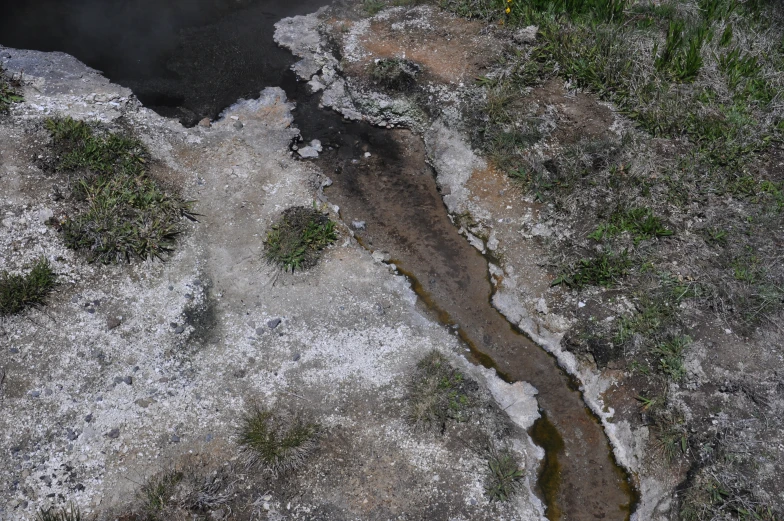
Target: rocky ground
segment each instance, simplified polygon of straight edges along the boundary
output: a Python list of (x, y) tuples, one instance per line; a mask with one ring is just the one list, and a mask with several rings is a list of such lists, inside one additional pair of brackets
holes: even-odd
[[(261, 243), (270, 225), (285, 207), (317, 203), (339, 221), (341, 209), (330, 204), (325, 173), (295, 157), (316, 155), (319, 145), (302, 147), (282, 90), (266, 89), (259, 100), (237, 103), (209, 125), (186, 129), (141, 107), (133, 96), (67, 56), (2, 49), (0, 62), (12, 74), (23, 74), (24, 101), (0, 119), (1, 270), (17, 271), (42, 254), (52, 261), (61, 283), (48, 306), (3, 319), (2, 398), (2, 494), (8, 519), (29, 519), (39, 507), (71, 500), (100, 516), (130, 512), (143, 484), (195, 456), (203, 468), (241, 468), (234, 435), (242, 413), (254, 401), (310, 413), (327, 428), (318, 450), (305, 468), (282, 480), (261, 479), (238, 470), (231, 507), (216, 508), (214, 516), (243, 519), (530, 519), (543, 517), (542, 503), (532, 493), (541, 452), (523, 432), (535, 419), (534, 389), (520, 382), (511, 387), (456, 355), (463, 349), (454, 334), (418, 311), (415, 294), (383, 253), (372, 256), (352, 238), (363, 226), (339, 224), (340, 238), (312, 272), (283, 274), (263, 262)], [(541, 72), (547, 65), (539, 47), (545, 37), (537, 27), (508, 28), (482, 20), (468, 20), (432, 6), (404, 6), (378, 11), (372, 2), (346, 3), (277, 24), (276, 41), (301, 59), (293, 68), (325, 107), (381, 128), (406, 128), (421, 136), (443, 200), (457, 229), (489, 262), (494, 306), (572, 374), (610, 441), (616, 461), (629, 472), (640, 497), (632, 519), (780, 519), (784, 510), (782, 409), (784, 402), (780, 283), (782, 234), (780, 214), (736, 194), (710, 195), (698, 201), (682, 196), (695, 185), (675, 185), (672, 172), (688, 142), (648, 134), (614, 105), (554, 74), (512, 96), (493, 91), (521, 56)], [(132, 130), (152, 150), (154, 176), (196, 201), (199, 222), (189, 224), (170, 260), (107, 266), (92, 264), (62, 245), (47, 220), (65, 209), (51, 194), (61, 181), (44, 172), (35, 159), (48, 148), (45, 117), (66, 114)], [(436, 348), (480, 382), (485, 402), (502, 406), (512, 419), (498, 420), (525, 464), (525, 489), (513, 503), (490, 503), (482, 491), (487, 457), (468, 447), (464, 425), (454, 425), (441, 436), (419, 433), (405, 421), (406, 384), (418, 360)], [(526, 154), (515, 159), (542, 167), (523, 182), (477, 132), (489, 113), (505, 107), (525, 124)], [(608, 222), (618, 201), (651, 205), (671, 233), (653, 237), (600, 238), (594, 230)], [(606, 284), (552, 284), (608, 245), (629, 251), (638, 265)], [(772, 195), (782, 180), (780, 141), (774, 141), (758, 169)], [(560, 193), (533, 175), (554, 178), (573, 167), (597, 182), (578, 184), (583, 191)], [(668, 196), (660, 206), (630, 192), (629, 183)], [(756, 322), (739, 317), (746, 302), (762, 302)], [(358, 151), (355, 164), (371, 160)]]
[[(619, 462), (630, 471), (641, 498), (634, 519), (715, 519), (778, 518), (784, 504), (781, 464), (782, 353), (781, 306), (758, 308), (764, 319), (751, 325), (740, 315), (743, 290), (736, 281), (746, 280), (735, 263), (735, 281), (705, 271), (722, 253), (705, 247), (705, 229), (733, 211), (766, 223), (766, 232), (748, 247), (744, 263), (763, 264), (766, 280), (777, 280), (781, 258), (774, 252), (782, 237), (780, 214), (739, 201), (711, 202), (699, 212), (684, 211), (673, 202), (666, 211), (677, 237), (628, 246), (642, 257), (659, 248), (641, 270), (643, 282), (609, 284), (610, 289), (553, 285), (579, 248), (602, 251), (584, 238), (612, 211), (603, 205), (629, 197), (623, 191), (613, 197), (597, 188), (543, 205), (543, 195), (514, 179), (506, 165), (480, 158), (471, 144), (489, 114), (476, 115), (477, 111), (502, 110), (493, 102), (513, 105), (512, 113), (534, 124), (528, 156), (548, 168), (564, 168), (563, 152), (580, 148), (586, 160), (605, 160), (588, 147), (597, 142), (624, 143), (624, 158), (633, 175), (660, 176), (653, 164), (678, 160), (679, 140), (651, 139), (613, 106), (557, 77), (503, 98), (486, 86), (510, 73), (509, 56), (523, 56), (542, 39), (535, 26), (512, 30), (460, 18), (430, 6), (390, 8), (367, 18), (350, 9), (334, 8), (321, 16), (299, 17), (279, 23), (276, 39), (303, 59), (298, 72), (314, 92), (323, 90), (321, 103), (351, 118), (388, 128), (402, 125), (422, 133), (445, 205), (462, 234), (488, 258), (494, 287), (493, 305), (547, 350), (579, 381), (586, 402), (601, 419)], [(780, 142), (762, 156), (760, 174), (767, 179), (780, 179)], [(684, 344), (661, 343), (650, 353), (647, 341), (663, 331), (677, 331)], [(394, 63), (402, 71), (393, 83), (379, 72), (379, 63)], [(650, 302), (663, 292), (674, 295), (658, 312)], [(727, 286), (720, 297), (706, 297), (716, 280)], [(629, 327), (631, 340), (619, 340), (619, 328)], [(587, 202), (591, 212), (578, 210), (581, 196)], [(302, 31), (311, 36), (301, 39), (290, 37)], [(725, 218), (720, 226), (735, 229)]]
[[(541, 502), (531, 493), (541, 453), (524, 432), (537, 417), (534, 390), (522, 383), (509, 386), (488, 371), (468, 365), (458, 353), (463, 349), (450, 331), (422, 315), (406, 279), (359, 247), (348, 227), (338, 224), (338, 241), (311, 272), (283, 273), (263, 260), (262, 242), (272, 222), (288, 206), (317, 204), (334, 217), (337, 209), (321, 202), (324, 177), (311, 165), (293, 158), (288, 145), (298, 136), (282, 89), (266, 89), (258, 100), (237, 102), (210, 125), (186, 129), (143, 108), (128, 90), (112, 84), (68, 55), (1, 49), (2, 67), (21, 80), (24, 99), (0, 119), (2, 222), (0, 269), (20, 274), (31, 261), (45, 255), (58, 275), (58, 285), (46, 306), (2, 318), (2, 381), (0, 519), (32, 519), (40, 509), (74, 502), (88, 518), (112, 519), (146, 511), (141, 492), (175, 469), (197, 477), (226, 475), (218, 500), (198, 513), (210, 519), (527, 519), (542, 517)], [(42, 168), (51, 142), (43, 121), (52, 116), (70, 116), (134, 133), (151, 152), (151, 176), (193, 203), (198, 222), (187, 222), (172, 255), (165, 260), (103, 265), (65, 247), (51, 222), (67, 211), (67, 200), (56, 195), (68, 181)], [(303, 468), (277, 479), (244, 468), (235, 440), (242, 416), (255, 402), (282, 412), (301, 410), (324, 427), (318, 446)], [(488, 411), (466, 423), (449, 424), (442, 435), (420, 431), (406, 421), (408, 384), (418, 361), (433, 349), (444, 353), (471, 378), (480, 382), (478, 395)], [(523, 490), (508, 503), (490, 502), (484, 491), (487, 468), (486, 446), (470, 440), (499, 432), (524, 467)]]

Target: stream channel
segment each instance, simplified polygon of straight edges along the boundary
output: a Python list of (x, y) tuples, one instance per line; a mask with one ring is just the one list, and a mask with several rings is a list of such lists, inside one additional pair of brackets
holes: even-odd
[(265, 86), (281, 85), (296, 103), (295, 122), (306, 142), (319, 138), (325, 149), (316, 162), (334, 183), (324, 191), (330, 201), (338, 205), (344, 221), (365, 221), (367, 227), (356, 234), (363, 247), (389, 252), (401, 272), (408, 276), (425, 310), (442, 323), (453, 328), (471, 351), (470, 359), (497, 370), (506, 381), (526, 380), (536, 387), (542, 416), (529, 432), (546, 453), (537, 488), (551, 521), (622, 520), (629, 519), (636, 497), (625, 472), (614, 462), (609, 443), (595, 416), (587, 409), (573, 379), (561, 370), (554, 358), (518, 331), (491, 304), (492, 291), (486, 259), (457, 232), (441, 199), (432, 169), (427, 165), (423, 139), (404, 129), (381, 129), (362, 123), (345, 121), (335, 112), (318, 108), (318, 95), (310, 95), (289, 69), (295, 58), (272, 42), (273, 24), (282, 18), (315, 11), (329, 0), (300, 0), (294, 3), (277, 0), (184, 0), (161, 2), (154, 0), (36, 0), (8, 5), (0, 22), (0, 43), (10, 47), (67, 52), (102, 72), (111, 80), (132, 89), (142, 103), (164, 116), (177, 118), (188, 127), (205, 117), (215, 118), (222, 109), (239, 99), (256, 97)]

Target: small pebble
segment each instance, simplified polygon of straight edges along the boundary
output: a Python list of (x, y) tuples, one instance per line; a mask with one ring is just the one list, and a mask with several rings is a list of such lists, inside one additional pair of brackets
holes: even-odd
[(119, 318), (115, 317), (108, 317), (107, 320), (107, 328), (108, 330), (112, 330), (116, 328), (121, 324), (121, 320)]
[(133, 381), (133, 378), (130, 376), (126, 376), (122, 378), (122, 382), (123, 381), (128, 385), (132, 385)]
[(87, 312), (91, 314), (94, 314), (95, 313), (95, 309), (91, 307), (87, 309)]
[(292, 360), (295, 362), (297, 362), (301, 357), (300, 353), (296, 353), (293, 357)]
[(244, 125), (243, 124), (243, 123), (239, 121), (235, 121), (235, 122), (233, 125), (234, 128), (238, 130), (242, 129)]
[(214, 438), (212, 433), (206, 435), (205, 440), (207, 442), (211, 442)]
[(177, 326), (174, 331), (175, 334), (180, 334), (184, 332), (184, 327), (182, 326)]
[(119, 436), (120, 432), (118, 428), (113, 428), (105, 435), (108, 437), (112, 439), (117, 439)]
[(73, 441), (77, 439), (78, 438), (78, 434), (75, 433), (72, 429), (68, 429), (66, 433), (66, 436), (69, 441)]
[(44, 395), (46, 396), (50, 396), (54, 393), (53, 392), (51, 388), (46, 388), (44, 391)]
[(92, 413), (88, 413), (84, 418), (84, 420), (86, 423), (90, 423), (92, 421), (93, 417)]
[(257, 327), (255, 331), (258, 336), (262, 336), (264, 332), (264, 329), (261, 327), (258, 328)]
[(11, 354), (16, 354), (20, 352), (18, 348), (10, 348), (9, 350)]
[(172, 434), (171, 438), (171, 442), (175, 443), (179, 443), (180, 441), (180, 437), (176, 434)]
[(40, 396), (40, 391), (31, 391), (30, 394), (30, 396), (36, 398)]
[(270, 329), (274, 329), (281, 323), (281, 319), (279, 318), (269, 320), (267, 324)]

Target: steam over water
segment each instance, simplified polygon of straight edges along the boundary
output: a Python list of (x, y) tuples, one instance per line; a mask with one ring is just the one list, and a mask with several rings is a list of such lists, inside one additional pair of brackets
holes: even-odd
[(205, 116), (213, 118), (224, 108), (240, 98), (257, 97), (263, 87), (281, 84), (294, 57), (273, 43), (274, 23), (284, 17), (310, 13), (327, 4), (327, 0), (1, 0), (0, 5), (0, 44), (9, 47), (66, 52), (104, 73), (109, 79), (132, 89), (143, 103), (163, 115), (178, 118), (186, 125), (193, 125)]

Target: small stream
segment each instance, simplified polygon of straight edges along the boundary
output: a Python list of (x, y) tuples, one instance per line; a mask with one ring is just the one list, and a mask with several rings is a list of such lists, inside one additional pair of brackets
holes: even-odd
[(526, 380), (537, 388), (542, 417), (532, 428), (530, 434), (536, 443), (547, 450), (539, 481), (539, 493), (548, 508), (549, 520), (624, 520), (630, 518), (635, 496), (626, 474), (615, 462), (607, 439), (597, 419), (584, 403), (575, 381), (558, 367), (556, 360), (509, 323), (491, 304), (492, 291), (487, 260), (461, 235), (451, 221), (436, 184), (434, 172), (427, 163), (424, 143), (420, 137), (404, 129), (387, 130), (356, 122), (346, 122), (336, 113), (318, 108), (318, 96), (308, 96), (287, 77), (286, 90), (297, 102), (295, 121), (306, 141), (319, 138), (325, 150), (316, 162), (334, 183), (324, 190), (330, 201), (339, 206), (342, 219), (347, 222), (365, 221), (365, 229), (356, 231), (358, 241), (368, 249), (388, 252), (399, 271), (409, 278), (424, 307), (440, 322), (453, 328), (470, 349), (473, 361), (495, 369), (506, 381)]
[(325, 151), (316, 162), (334, 182), (324, 193), (339, 207), (344, 221), (366, 221), (366, 228), (356, 234), (367, 249), (388, 251), (401, 272), (408, 276), (425, 309), (443, 324), (453, 327), (470, 350), (473, 361), (495, 369), (508, 381), (526, 380), (536, 386), (543, 417), (530, 429), (533, 440), (547, 451), (538, 486), (550, 520), (626, 520), (631, 515), (635, 496), (625, 472), (615, 463), (606, 437), (594, 415), (586, 408), (573, 380), (557, 366), (556, 360), (518, 331), (491, 304), (492, 291), (486, 259), (458, 233), (440, 197), (432, 170), (426, 163), (422, 138), (402, 129), (386, 130), (355, 122), (347, 123), (336, 113), (318, 108), (318, 96), (308, 95), (289, 69), (295, 59), (272, 42), (273, 26), (280, 18), (313, 12), (330, 0), (301, 0), (293, 3), (276, 0), (182, 0), (163, 2), (152, 0), (35, 0), (13, 4), (0, 19), (0, 44), (11, 47), (67, 52), (102, 72), (111, 80), (132, 89), (144, 104), (164, 116), (176, 118), (189, 127), (204, 117), (212, 118), (240, 98), (254, 98), (266, 86), (281, 85), (296, 103), (295, 122), (306, 141), (320, 139)]

